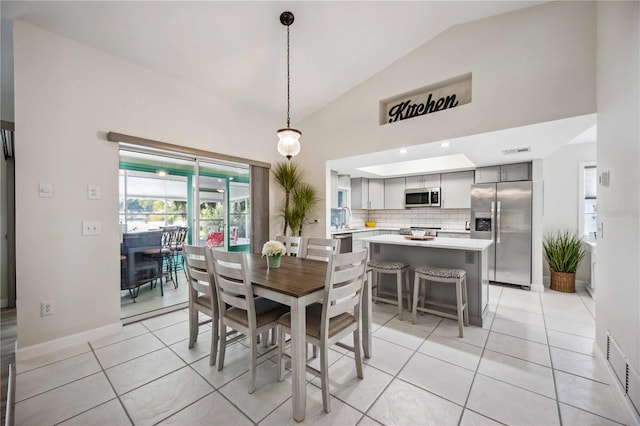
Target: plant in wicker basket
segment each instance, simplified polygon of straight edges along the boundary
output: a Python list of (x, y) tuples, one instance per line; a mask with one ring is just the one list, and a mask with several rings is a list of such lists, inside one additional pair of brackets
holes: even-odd
[(582, 239), (575, 234), (568, 231), (559, 231), (545, 235), (543, 243), (544, 254), (549, 266), (551, 273), (551, 278), (550, 289), (563, 292), (575, 292), (575, 273), (580, 263), (585, 255), (585, 250), (582, 243)]

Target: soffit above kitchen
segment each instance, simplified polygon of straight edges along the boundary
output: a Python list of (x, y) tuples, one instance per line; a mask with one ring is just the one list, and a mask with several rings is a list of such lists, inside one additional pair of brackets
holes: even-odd
[(330, 169), (352, 177), (383, 178), (412, 175), (470, 170), (480, 167), (493, 165), (526, 162), (544, 158), (556, 150), (568, 144), (596, 142), (596, 113), (581, 116), (462, 137), (406, 147), (402, 150), (396, 149), (328, 161)]
[[(344, 1), (340, 2), (204, 1), (1, 1), (3, 40), (10, 38), (12, 19), (19, 19), (46, 30), (109, 53), (125, 60), (190, 83), (213, 94), (279, 119), (285, 110), (286, 72), (285, 38), (277, 17), (288, 9), (295, 14), (296, 24), (292, 29), (291, 57), (294, 73), (291, 80), (293, 123), (298, 122), (452, 26), (545, 3), (541, 1)], [(12, 45), (2, 44), (2, 94), (13, 94)]]

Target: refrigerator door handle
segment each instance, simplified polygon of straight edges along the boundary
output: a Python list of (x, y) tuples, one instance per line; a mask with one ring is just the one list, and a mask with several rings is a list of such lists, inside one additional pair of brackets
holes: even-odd
[(500, 244), (501, 224), (500, 212), (501, 210), (501, 203), (499, 200), (497, 203), (497, 210), (496, 229), (497, 233), (496, 242)]
[(491, 226), (491, 240), (494, 241), (495, 241), (495, 224), (494, 220), (495, 216), (495, 203), (493, 200), (491, 203), (491, 215), (490, 213), (491, 220), (493, 224)]

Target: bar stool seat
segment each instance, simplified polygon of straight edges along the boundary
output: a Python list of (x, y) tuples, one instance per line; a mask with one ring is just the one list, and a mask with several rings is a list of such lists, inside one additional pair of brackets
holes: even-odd
[[(452, 269), (425, 265), (415, 269), (412, 323), (415, 323), (418, 310), (444, 317), (457, 320), (459, 328), (459, 336), (463, 338), (463, 325), (468, 325), (468, 306), (466, 276), (466, 271), (462, 269)], [(430, 281), (443, 283), (454, 284), (456, 292), (456, 304), (454, 305), (427, 300), (427, 283)], [(425, 307), (425, 305), (430, 305), (447, 308), (452, 308), (456, 310), (456, 315), (441, 311)], [(419, 299), (423, 302), (422, 307), (418, 307)], [(422, 289), (422, 295), (419, 294)]]
[[(366, 272), (372, 271), (372, 292), (375, 288), (375, 292), (371, 299), (377, 302), (380, 301), (392, 304), (398, 305), (398, 315), (400, 320), (402, 320), (402, 300), (406, 297), (408, 310), (411, 310), (411, 297), (409, 275), (409, 264), (403, 262), (379, 260), (370, 260), (367, 265)], [(391, 293), (384, 293), (379, 291), (379, 282), (380, 274), (392, 274), (396, 275), (397, 291), (397, 300), (393, 300), (388, 298), (379, 297), (379, 294), (393, 294)], [(402, 289), (405, 283), (406, 290)], [(402, 279), (406, 274), (406, 280)]]

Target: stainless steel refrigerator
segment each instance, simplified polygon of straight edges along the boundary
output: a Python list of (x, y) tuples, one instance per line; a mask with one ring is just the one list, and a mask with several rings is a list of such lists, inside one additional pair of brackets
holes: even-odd
[(520, 181), (516, 182), (487, 183), (471, 185), (471, 239), (489, 239), (494, 241), (494, 247), (490, 250), (489, 263), (489, 280), (492, 281), (530, 287), (531, 283), (532, 181)]

